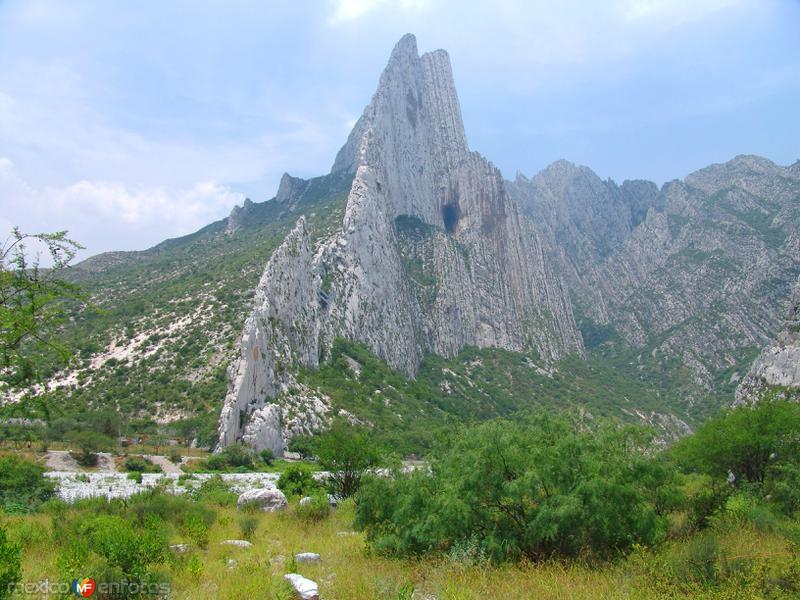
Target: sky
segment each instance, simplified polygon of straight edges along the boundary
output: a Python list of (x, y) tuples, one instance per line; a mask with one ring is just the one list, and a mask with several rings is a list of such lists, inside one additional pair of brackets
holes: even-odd
[(760, 154), (782, 165), (800, 159), (800, 0), (494, 0), (488, 3), (459, 0), (302, 0), (294, 2), (183, 0), (0, 0), (0, 233), (16, 225), (29, 232), (64, 230), (86, 247), (80, 257), (111, 250), (145, 249), (165, 239), (189, 233), (226, 215), (247, 196), (258, 202), (273, 197), (283, 171), (306, 178), (327, 172), (353, 124), (369, 100), (394, 43), (407, 31), (416, 34), (420, 52), (445, 48), (450, 55), (470, 146), (492, 160), (509, 179), (519, 171), (530, 176), (560, 158), (592, 167), (602, 178), (667, 181), (739, 154)]

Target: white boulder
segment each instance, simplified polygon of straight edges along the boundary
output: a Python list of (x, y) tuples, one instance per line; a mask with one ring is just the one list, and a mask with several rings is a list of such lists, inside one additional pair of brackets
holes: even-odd
[(257, 504), (264, 512), (273, 512), (285, 509), (288, 504), (286, 497), (278, 488), (272, 487), (256, 489), (246, 491), (240, 495), (237, 501), (237, 507), (240, 509), (249, 504)]
[(301, 600), (319, 600), (319, 593), (317, 584), (315, 582), (295, 573), (294, 573), (284, 575), (284, 579), (288, 581), (293, 587), (299, 596)]

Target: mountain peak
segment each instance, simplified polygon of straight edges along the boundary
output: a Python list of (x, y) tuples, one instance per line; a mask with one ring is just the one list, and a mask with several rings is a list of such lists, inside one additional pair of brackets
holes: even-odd
[(396, 61), (400, 61), (418, 58), (417, 41), (415, 35), (410, 33), (407, 33), (396, 43), (390, 56), (389, 65)]
[(386, 67), (381, 75), (377, 89), (337, 156), (331, 171), (355, 173), (361, 164), (374, 163), (389, 150), (396, 150), (399, 158), (419, 155), (421, 147), (436, 155), (436, 161), (443, 166), (455, 167), (469, 153), (458, 99), (453, 79), (449, 56), (443, 49), (418, 55), (416, 39), (412, 34), (405, 34), (395, 46)]

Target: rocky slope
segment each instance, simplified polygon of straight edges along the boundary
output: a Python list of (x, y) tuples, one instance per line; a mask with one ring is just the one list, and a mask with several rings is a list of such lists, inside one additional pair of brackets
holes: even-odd
[(230, 369), (231, 384), (220, 419), (220, 444), (242, 439), (258, 448), (267, 447), (278, 453), (283, 450), (277, 430), (281, 418), (272, 400), (297, 386), (291, 370), (299, 366), (314, 367), (338, 336), (361, 342), (394, 368), (412, 377), (427, 352), (452, 357), (464, 346), (497, 347), (520, 351), (533, 348), (544, 358), (554, 359), (583, 349), (568, 296), (546, 258), (536, 231), (509, 197), (501, 174), (490, 162), (468, 148), (447, 53), (441, 50), (418, 56), (415, 38), (408, 34), (397, 44), (371, 101), (334, 162), (332, 173), (351, 173), (354, 178), (340, 230), (314, 247), (302, 218), (267, 265), (257, 290), (254, 309), (245, 326), (238, 358)]
[(774, 392), (783, 397), (800, 399), (800, 280), (798, 280), (793, 292), (785, 325), (774, 341), (765, 347), (754, 362), (750, 370), (737, 389), (735, 405), (750, 404), (759, 400), (767, 392)]
[(658, 371), (682, 388), (689, 411), (709, 405), (709, 394), (724, 388), (730, 394), (740, 373), (745, 373), (756, 349), (762, 347), (780, 326), (783, 303), (800, 270), (800, 181), (796, 167), (780, 167), (763, 158), (742, 155), (725, 164), (713, 165), (660, 188), (649, 182), (624, 182), (621, 186), (599, 179), (590, 169), (559, 161), (530, 180), (519, 176), (512, 186), (513, 193), (533, 219), (543, 224), (550, 245), (549, 254), (567, 275), (583, 334), (601, 332), (590, 345), (627, 347), (641, 370)]

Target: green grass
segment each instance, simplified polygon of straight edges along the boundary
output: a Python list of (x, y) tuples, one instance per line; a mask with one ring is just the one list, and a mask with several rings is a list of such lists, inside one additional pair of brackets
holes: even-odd
[[(632, 555), (613, 562), (589, 564), (581, 560), (550, 560), (542, 563), (476, 564), (446, 555), (405, 560), (385, 558), (369, 552), (361, 534), (352, 531), (353, 505), (348, 501), (322, 522), (308, 522), (294, 515), (294, 504), (284, 513), (249, 513), (252, 549), (220, 545), (221, 540), (242, 538), (241, 512), (231, 507), (213, 507), (217, 517), (209, 529), (206, 549), (200, 548), (179, 531), (165, 526), (169, 544), (189, 543), (187, 554), (170, 554), (164, 564), (155, 568), (159, 580), (170, 583), (171, 598), (243, 600), (256, 597), (277, 600), (293, 598), (281, 580), (284, 573), (295, 571), (319, 583), (321, 597), (331, 600), (362, 600), (408, 598), (408, 591), (415, 590), (416, 597), (443, 600), (482, 600), (490, 597), (517, 600), (536, 598), (548, 599), (753, 598), (792, 598), (797, 588), (798, 556), (792, 544), (780, 533), (762, 532), (747, 523), (734, 528), (723, 526), (710, 532), (670, 541), (656, 549), (638, 548)], [(57, 521), (68, 522), (91, 516), (91, 507), (50, 514), (6, 515), (2, 519), (11, 539), (23, 545), (23, 581), (62, 580), (65, 575), (99, 577), (91, 570), (94, 561), (77, 561), (74, 568), (81, 572), (63, 573), (56, 561), (67, 543)], [(319, 564), (295, 564), (291, 557), (300, 552), (317, 552), (323, 557)]]

